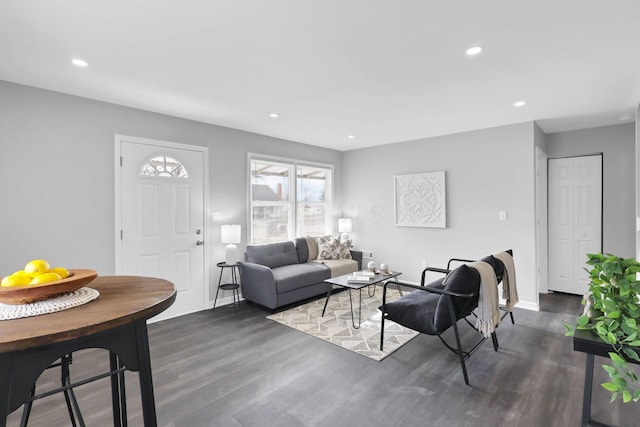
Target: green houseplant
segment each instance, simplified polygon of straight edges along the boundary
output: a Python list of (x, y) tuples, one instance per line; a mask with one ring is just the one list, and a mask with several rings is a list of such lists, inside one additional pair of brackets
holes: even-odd
[(591, 266), (589, 292), (584, 298), (585, 312), (578, 317), (575, 325), (564, 324), (570, 337), (576, 329), (593, 331), (605, 342), (610, 343), (614, 351), (608, 353), (612, 364), (603, 366), (610, 378), (609, 382), (602, 383), (602, 387), (611, 392), (611, 402), (621, 397), (624, 402), (640, 400), (640, 381), (632, 366), (626, 360), (640, 361), (640, 292), (640, 281), (637, 275), (640, 270), (640, 262), (633, 259), (625, 259), (609, 254), (587, 254), (588, 259), (587, 264)]

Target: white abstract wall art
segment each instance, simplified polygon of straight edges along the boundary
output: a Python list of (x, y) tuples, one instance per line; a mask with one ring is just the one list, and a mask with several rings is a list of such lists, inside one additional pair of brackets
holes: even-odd
[(445, 175), (444, 171), (400, 175), (395, 176), (395, 226), (420, 227), (446, 228), (446, 208)]

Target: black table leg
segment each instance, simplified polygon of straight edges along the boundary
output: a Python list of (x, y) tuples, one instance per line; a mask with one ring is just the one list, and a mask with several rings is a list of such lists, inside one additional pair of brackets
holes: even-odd
[[(374, 297), (376, 292), (376, 284), (371, 284), (373, 285), (367, 286), (367, 293), (369, 297)], [(370, 288), (373, 287), (373, 291), (371, 294)]]
[(322, 317), (324, 316), (332, 290), (332, 286), (331, 285), (327, 294), (324, 306), (322, 313)]
[(609, 425), (596, 421), (591, 418), (591, 405), (593, 385), (593, 380), (594, 372), (593, 374), (594, 362), (594, 354), (588, 353), (586, 355), (585, 380), (584, 387), (583, 402), (582, 419), (581, 426), (584, 427), (594, 426), (601, 427), (609, 427)]
[(362, 288), (358, 289), (359, 291), (359, 303), (358, 320), (358, 324), (356, 327), (355, 321), (355, 317), (353, 307), (352, 297), (351, 293), (352, 289), (349, 288), (350, 305), (351, 309), (352, 324), (354, 328), (355, 329), (359, 329), (361, 325), (361, 312), (362, 292)]
[(214, 298), (214, 302), (212, 310), (214, 310), (217, 301), (217, 297), (219, 292), (222, 278), (224, 268), (221, 268), (218, 284), (218, 286), (216, 290), (216, 294)]
[(151, 367), (146, 321), (143, 320), (136, 323), (135, 327), (136, 331), (137, 347), (137, 355), (139, 370), (139, 377), (144, 423), (144, 427), (156, 427), (157, 423), (154, 396)]
[(396, 287), (400, 295), (400, 297), (403, 297), (403, 292), (396, 276), (392, 280), (396, 283)]

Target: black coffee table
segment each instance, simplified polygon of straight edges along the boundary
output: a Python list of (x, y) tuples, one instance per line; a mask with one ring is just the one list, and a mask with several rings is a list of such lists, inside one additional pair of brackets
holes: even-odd
[[(351, 312), (352, 322), (354, 329), (359, 329), (361, 324), (361, 292), (363, 288), (374, 285), (373, 293), (370, 293), (369, 296), (375, 296), (375, 284), (382, 283), (392, 280), (397, 281), (397, 277), (403, 273), (397, 272), (391, 272), (387, 274), (384, 274), (377, 272), (374, 277), (365, 282), (349, 282), (347, 277), (355, 275), (353, 273), (324, 280), (325, 283), (327, 283), (345, 288), (349, 290)], [(359, 296), (358, 323), (356, 327), (351, 290), (359, 290)], [(324, 316), (329, 299), (333, 290), (333, 286), (331, 286), (327, 294), (322, 314)], [(398, 284), (398, 290), (402, 295), (402, 292)]]

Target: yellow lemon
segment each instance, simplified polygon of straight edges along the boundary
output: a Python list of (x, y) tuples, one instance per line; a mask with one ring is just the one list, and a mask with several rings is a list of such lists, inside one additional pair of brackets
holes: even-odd
[(25, 286), (29, 284), (31, 280), (27, 275), (21, 275), (13, 274), (3, 278), (0, 284), (0, 286), (4, 287), (8, 287)]
[(19, 276), (21, 281), (26, 281), (26, 284), (30, 283), (31, 277), (26, 274), (24, 270), (19, 270), (17, 271), (16, 271), (11, 275), (15, 276)]
[(62, 279), (68, 278), (70, 274), (69, 272), (66, 268), (62, 267), (57, 267), (49, 269), (49, 273), (50, 272), (56, 273), (61, 276)]
[(50, 267), (48, 262), (44, 260), (33, 260), (26, 264), (24, 270), (27, 275), (33, 278), (48, 271)]
[(55, 273), (51, 273), (47, 272), (34, 277), (30, 282), (29, 285), (34, 285), (46, 283), (61, 280), (61, 276), (59, 274)]

